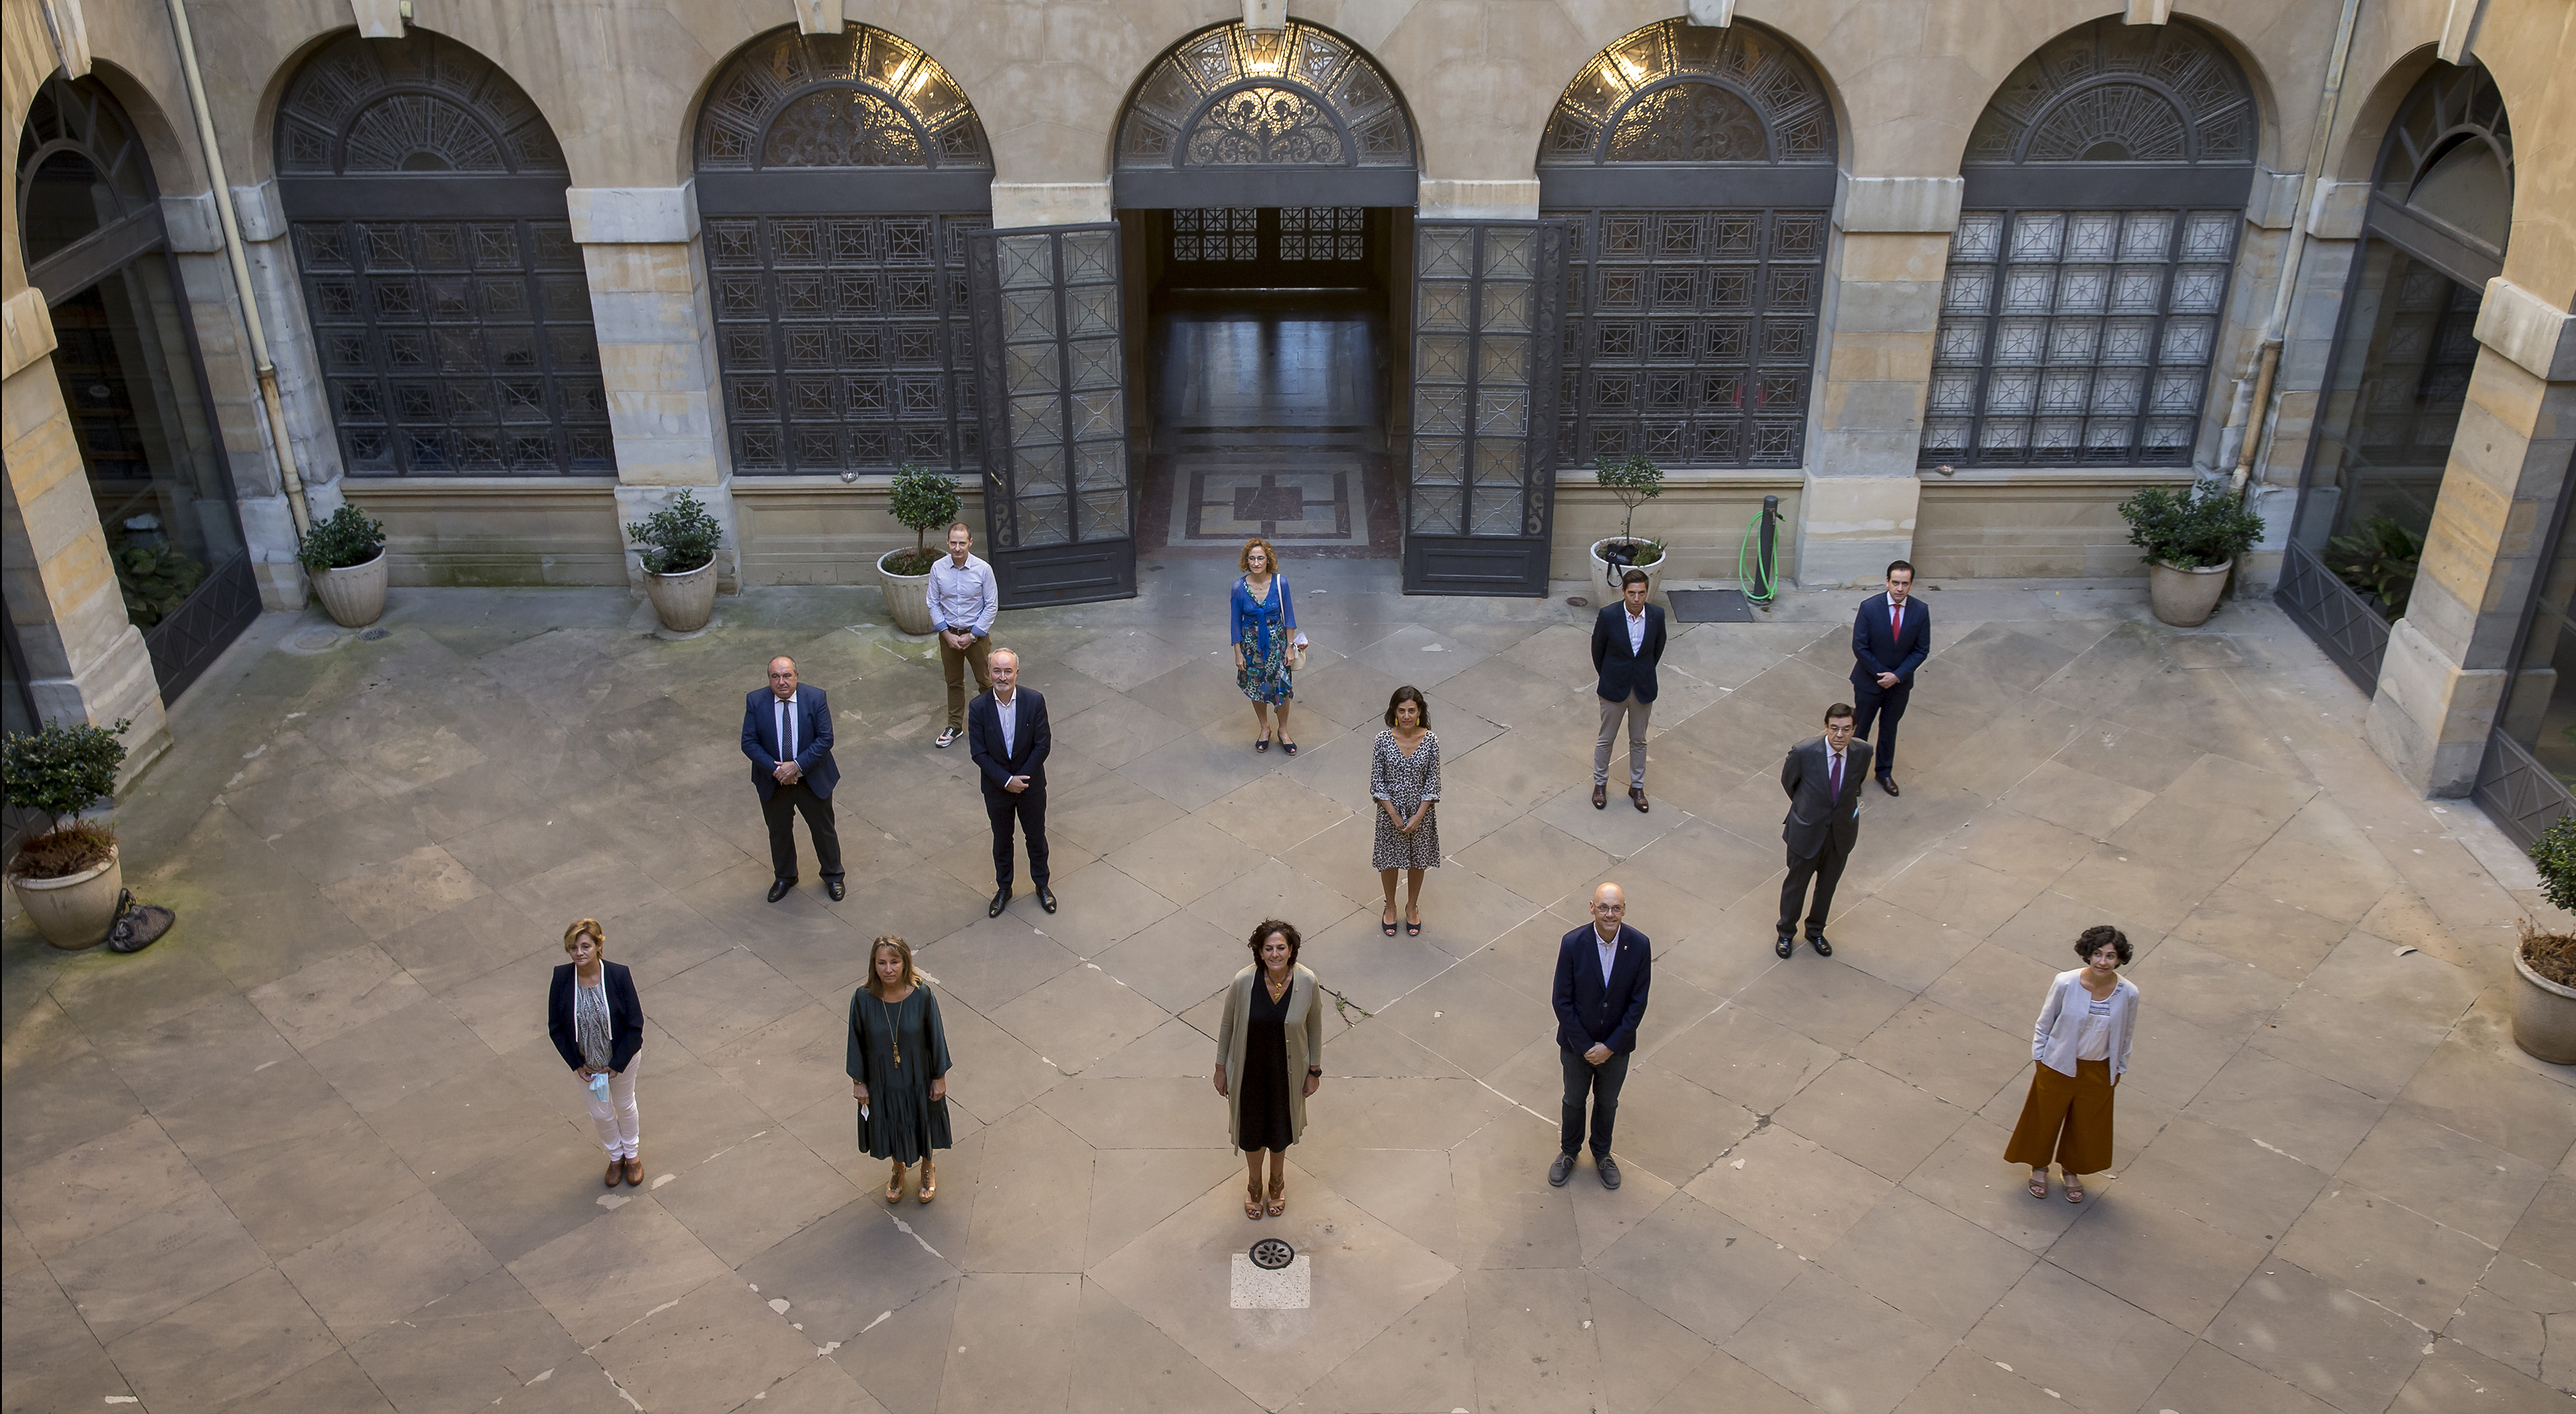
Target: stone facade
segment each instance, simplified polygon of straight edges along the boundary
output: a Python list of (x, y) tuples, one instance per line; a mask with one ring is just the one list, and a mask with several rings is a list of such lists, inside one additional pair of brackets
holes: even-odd
[[(417, 0), (407, 20), (486, 56), (524, 89), (562, 147), (614, 433), (616, 477), (366, 484), (345, 478), (277, 189), (275, 112), (298, 63), (336, 34), (398, 32), (404, 11), (372, 0), (203, 0), (190, 8), (208, 103), (310, 506), (319, 513), (351, 498), (394, 527), (397, 583), (613, 583), (637, 574), (618, 527), (688, 486), (728, 523), (727, 586), (866, 578), (864, 553), (903, 542), (873, 486), (734, 474), (691, 157), (698, 107), (731, 55), (782, 26), (874, 25), (921, 47), (964, 88), (990, 145), (992, 219), (1003, 226), (1111, 219), (1114, 134), (1132, 88), (1171, 44), (1202, 27), (1274, 12), (1334, 30), (1373, 57), (1400, 93), (1418, 135), (1420, 217), (1526, 219), (1537, 211), (1536, 152), (1561, 92), (1606, 44), (1675, 13), (1670, 0), (1333, 0), (1249, 7), (1224, 0), (762, 0), (620, 0), (584, 5)], [(2099, 17), (2075, 0), (1875, 0), (1827, 14), (1776, 0), (1688, 6), (1692, 19), (1763, 26), (1799, 50), (1831, 91), (1839, 175), (1802, 465), (1782, 471), (1679, 468), (1653, 515), (1681, 553), (1676, 572), (1727, 577), (1752, 504), (1784, 496), (1783, 566), (1810, 584), (1860, 582), (1909, 552), (1936, 573), (2105, 576), (2139, 571), (2112, 507), (2135, 486), (2189, 470), (2117, 466), (1918, 475), (1918, 448), (1966, 140), (1999, 84), (2039, 41)], [(2484, 62), (2522, 132), (2555, 133), (2576, 113), (2576, 44), (2550, 0), (2375, 0), (2361, 9), (2321, 170), (2306, 172), (2340, 9), (2326, 0), (2213, 0), (2201, 6), (2129, 5), (2129, 24), (2191, 22), (2217, 37), (2247, 76), (2259, 115), (2253, 184), (2193, 456), (2200, 471), (2225, 473), (2254, 438), (2252, 498), (2274, 530), (2243, 569), (2241, 590), (2262, 593), (2277, 571), (2377, 153), (2397, 102), (2436, 59)], [(2565, 321), (2576, 283), (2576, 220), (2564, 145), (2534, 141), (2518, 156), (2516, 216), (2500, 294), (2426, 558), (2426, 592), (2373, 721), (2382, 749), (2426, 789), (2453, 790), (2493, 708), (2473, 684), (2501, 668), (2570, 438)], [(273, 606), (299, 602), (291, 531), (166, 10), (155, 0), (7, 0), (6, 111), (16, 125), (48, 72), (94, 67), (145, 132), (264, 594)], [(10, 515), (10, 610), (50, 690), (94, 717), (144, 687), (94, 531), (81, 533), (73, 448), (63, 432), (11, 208), (0, 275), (11, 302)], [(1575, 577), (1608, 503), (1568, 471), (1556, 512), (1555, 573)], [(2251, 384), (2293, 234), (2301, 248), (2273, 406), (2253, 409)]]

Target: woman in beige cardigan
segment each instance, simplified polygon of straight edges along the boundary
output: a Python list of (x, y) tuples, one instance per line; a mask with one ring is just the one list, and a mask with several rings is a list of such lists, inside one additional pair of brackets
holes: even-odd
[(1258, 1219), (1266, 1212), (1261, 1169), (1266, 1150), (1269, 1168), (1266, 1213), (1274, 1218), (1285, 1213), (1285, 1151), (1305, 1129), (1305, 1101), (1320, 1086), (1323, 1022), (1317, 978), (1296, 961), (1302, 940), (1295, 926), (1274, 919), (1261, 922), (1248, 941), (1256, 961), (1240, 971), (1229, 988), (1219, 1032), (1213, 1082), (1218, 1094), (1229, 1098), (1234, 1142), (1247, 1155), (1247, 1218)]

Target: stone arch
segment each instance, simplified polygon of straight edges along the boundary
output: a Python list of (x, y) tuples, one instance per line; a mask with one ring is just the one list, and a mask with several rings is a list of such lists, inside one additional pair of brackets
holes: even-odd
[(1693, 26), (1672, 18), (1633, 31), (1604, 48), (1567, 86), (1549, 120), (1538, 159), (1541, 168), (1584, 165), (1706, 163), (1834, 164), (1837, 149), (1836, 122), (1822, 78), (1804, 56), (1773, 32), (1749, 22), (1723, 28)]
[(1122, 206), (1412, 205), (1416, 199), (1419, 141), (1402, 95), (1381, 65), (1357, 43), (1311, 22), (1293, 19), (1281, 30), (1247, 30), (1238, 20), (1200, 30), (1165, 51), (1131, 90), (1116, 129), (1114, 168), (1117, 202)]
[(2465, 67), (2436, 63), (2416, 81), (2390, 117), (2371, 179), (2370, 226), (2458, 277), (2480, 281), (2500, 273), (2512, 220), (2514, 185), (2514, 143), (2505, 103), (2490, 72), (2473, 58)]
[(2250, 81), (2233, 53), (2207, 30), (2183, 20), (2159, 26), (2132, 26), (2112, 16), (2069, 30), (2031, 54), (2002, 82), (1972, 130), (1962, 165), (2139, 162), (2200, 164), (2253, 163), (2260, 140), (2260, 119)]

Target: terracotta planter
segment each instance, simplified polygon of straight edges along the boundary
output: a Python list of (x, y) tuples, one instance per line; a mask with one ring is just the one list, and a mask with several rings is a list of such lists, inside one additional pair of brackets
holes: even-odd
[[(1628, 566), (1612, 567), (1603, 553), (1605, 547), (1630, 542), (1628, 537), (1610, 537), (1592, 543), (1589, 553), (1596, 583), (1606, 597), (1599, 599), (1601, 603), (1615, 602), (1621, 596), (1620, 580)], [(1648, 575), (1648, 591), (1650, 600), (1659, 592), (1662, 568), (1669, 562), (1669, 550), (1654, 563), (1633, 567), (1643, 570)]]
[(888, 571), (885, 561), (894, 555), (906, 552), (890, 551), (878, 558), (876, 569), (881, 588), (895, 626), (900, 633), (919, 636), (930, 635), (935, 629), (926, 598), (929, 575), (899, 575)]
[(343, 568), (324, 569), (312, 573), (315, 590), (329, 615), (343, 627), (358, 628), (372, 623), (381, 617), (385, 609), (389, 564), (386, 552), (381, 546), (376, 556), (365, 564)]
[(2204, 624), (2213, 614), (2224, 589), (2233, 560), (2212, 567), (2189, 569), (2158, 561), (2151, 563), (2151, 607), (2157, 620), (2170, 626), (2189, 628)]
[(712, 557), (707, 563), (694, 570), (671, 574), (646, 573), (645, 589), (664, 629), (676, 633), (694, 632), (705, 627), (710, 620), (718, 585), (718, 566)]
[(2576, 989), (2552, 982), (2536, 974), (2523, 959), (2517, 945), (2513, 960), (2517, 980), (2512, 999), (2512, 1035), (2518, 1046), (2533, 1057), (2552, 1064), (2576, 1065)]
[(122, 890), (121, 863), (113, 849), (107, 861), (84, 873), (57, 878), (35, 879), (12, 876), (11, 882), (31, 922), (54, 947), (66, 950), (86, 949), (103, 941), (114, 919), (117, 901)]

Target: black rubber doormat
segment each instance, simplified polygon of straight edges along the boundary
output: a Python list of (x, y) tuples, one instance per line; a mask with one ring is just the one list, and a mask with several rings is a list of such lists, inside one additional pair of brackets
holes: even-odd
[(1755, 621), (1752, 607), (1741, 591), (1732, 589), (1708, 590), (1675, 589), (1668, 592), (1672, 617), (1679, 622), (1749, 623)]

